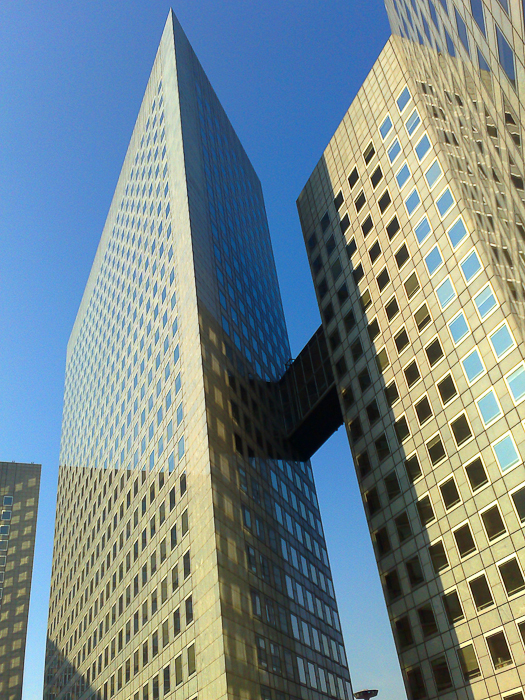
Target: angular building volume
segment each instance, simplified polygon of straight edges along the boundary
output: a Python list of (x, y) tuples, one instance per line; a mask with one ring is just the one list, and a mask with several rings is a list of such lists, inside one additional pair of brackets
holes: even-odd
[(337, 130), (298, 199), (298, 209), (342, 409), (374, 545), (396, 643), (409, 697), (523, 700), (525, 679), (525, 351), (524, 341), (525, 207), (523, 144), (524, 73), (523, 4), (505, 1), (387, 0), (393, 33)]
[[(288, 439), (281, 380), (290, 353), (259, 180), (175, 17), (170, 12), (68, 347), (44, 693), (46, 700), (86, 699), (153, 700), (168, 697), (208, 700), (229, 699), (352, 698), (337, 608), (310, 462)], [(318, 391), (329, 388), (326, 376)]]

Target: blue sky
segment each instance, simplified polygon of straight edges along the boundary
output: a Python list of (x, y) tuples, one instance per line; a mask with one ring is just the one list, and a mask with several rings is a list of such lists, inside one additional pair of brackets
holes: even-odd
[[(0, 282), (0, 459), (43, 463), (43, 469), (23, 700), (41, 700), (66, 346), (168, 12), (169, 3), (127, 0), (0, 3), (0, 73), (3, 77), (0, 99)], [(172, 5), (262, 181), (293, 354), (297, 354), (320, 322), (295, 206), (299, 193), (390, 33), (382, 0), (332, 0), (323, 4), (312, 0), (258, 1), (179, 0)], [(381, 699), (405, 696), (359, 493), (345, 434), (341, 429), (313, 459), (354, 687), (379, 687)]]

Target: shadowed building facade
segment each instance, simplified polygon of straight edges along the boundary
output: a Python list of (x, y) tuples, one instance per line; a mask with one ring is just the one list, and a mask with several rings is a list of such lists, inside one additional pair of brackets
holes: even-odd
[(6, 700), (21, 700), (27, 627), (36, 530), (41, 465), (10, 462), (0, 462), (0, 506), (1, 510), (0, 523), (0, 696)]
[(350, 699), (351, 688), (311, 466), (288, 439), (279, 384), (290, 355), (260, 183), (174, 15), (170, 12), (68, 347), (45, 679), (45, 699), (90, 698), (147, 700), (175, 696), (191, 700), (325, 698)]
[(394, 34), (377, 60), (298, 199), (298, 208), (338, 390), (409, 698), (523, 699), (525, 679), (525, 465), (525, 347), (523, 343), (525, 247), (522, 135), (523, 103), (523, 10), (521, 2), (386, 2)]

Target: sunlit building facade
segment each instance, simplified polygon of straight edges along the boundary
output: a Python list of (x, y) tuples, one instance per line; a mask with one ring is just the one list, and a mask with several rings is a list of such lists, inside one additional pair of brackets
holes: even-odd
[(337, 386), (409, 698), (457, 698), (523, 700), (525, 677), (525, 368), (524, 323), (525, 226), (522, 137), (524, 83), (523, 6), (516, 2), (387, 1), (393, 34), (338, 128), (297, 202)]
[(44, 693), (46, 700), (99, 699), (153, 700), (168, 697), (208, 700), (247, 698), (270, 700), (352, 697), (337, 607), (310, 462), (296, 459), (283, 433), (283, 411), (279, 387), (290, 353), (259, 180), (175, 17), (170, 12), (68, 347)]

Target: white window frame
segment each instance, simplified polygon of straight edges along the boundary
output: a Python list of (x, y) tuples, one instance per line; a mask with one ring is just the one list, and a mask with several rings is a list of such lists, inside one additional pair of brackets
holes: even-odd
[[(378, 128), (381, 140), (384, 142), (391, 132), (393, 128), (393, 121), (391, 117), (389, 112), (387, 112), (385, 116), (381, 121), (380, 125)], [(386, 133), (384, 137), (381, 133), (381, 128), (387, 119), (390, 119), (391, 126), (387, 133)]]
[[(433, 162), (426, 169), (424, 173), (425, 180), (430, 191), (434, 189), (441, 180), (444, 174), (443, 170), (438, 159), (436, 157)], [(431, 186), (429, 182), (427, 176), (428, 171), (432, 168), (435, 163), (439, 166), (441, 173)]]
[[(457, 347), (467, 338), (471, 335), (472, 331), (469, 323), (465, 314), (462, 310), (456, 314), (451, 320), (447, 322), (447, 328), (452, 341), (455, 347)], [(468, 329), (468, 332), (463, 336), (456, 342), (453, 337), (450, 329), (450, 325), (461, 315), (463, 315)]]
[[(419, 208), (422, 203), (421, 197), (417, 188), (414, 186), (410, 193), (405, 197), (403, 201), (408, 217), (411, 218)], [(418, 203), (412, 211), (410, 212), (407, 205), (407, 201), (415, 192), (419, 199)]]
[[(445, 442), (444, 441), (440, 430), (438, 430), (429, 436), (424, 442), (426, 452), (431, 464), (432, 469), (443, 463), (444, 460), (448, 458), (448, 454), (446, 448)], [(445, 455), (440, 461), (435, 464), (433, 464), (427, 447), (428, 443), (437, 436), (439, 436), (444, 449)]]
[[(440, 219), (443, 221), (451, 212), (453, 208), (457, 203), (455, 198), (448, 184), (435, 198), (435, 202), (436, 210)], [(447, 190), (448, 190), (452, 198), (452, 203), (448, 209), (442, 214), (440, 212), (437, 204), (440, 198), (445, 194)]]
[[(497, 500), (490, 503), (479, 510), (478, 512), (482, 526), (484, 532), (487, 540), (488, 546), (492, 546), (492, 544), (498, 542), (509, 534), (509, 530), (500, 508)], [(501, 518), (505, 526), (505, 532), (501, 535), (494, 539), (490, 540), (487, 532), (485, 526), (485, 524), (482, 518), (482, 514), (487, 511), (493, 508), (495, 505), (499, 512)]]
[[(414, 149), (418, 163), (422, 163), (429, 155), (433, 151), (432, 142), (426, 130), (420, 137), (417, 143), (415, 144)], [(425, 137), (427, 137), (429, 144), (429, 148), (420, 159), (416, 150), (419, 144), (422, 142)]]
[[(413, 97), (411, 92), (407, 85), (405, 84), (398, 94), (396, 98), (395, 99), (396, 106), (400, 114), (402, 114), (407, 108), (411, 101), (413, 101)], [(407, 90), (409, 95), (409, 99), (401, 111), (400, 107), (399, 109), (398, 101), (401, 96), (405, 90)]]
[[(497, 325), (494, 329), (487, 334), (489, 339), (493, 354), (498, 362), (500, 361), (516, 348), (516, 341), (514, 336), (507, 321), (506, 320), (501, 323)], [(513, 343), (502, 355), (498, 357), (495, 349), (492, 342), (492, 336), (500, 330), (504, 326), (506, 326), (508, 330)]]
[[(492, 609), (496, 606), (496, 603), (489, 577), (487, 575), (487, 571), (484, 567), (478, 571), (470, 576), (466, 577), (465, 581), (468, 587), (469, 594), (472, 601), (473, 608), (475, 608), (475, 614), (478, 615), (482, 614), (486, 611)], [(489, 606), (482, 608), (482, 610), (478, 610), (470, 585), (470, 581), (472, 581), (480, 577), (482, 575), (484, 575), (492, 595), (493, 603)]]
[[(430, 420), (435, 417), (435, 412), (432, 408), (432, 403), (428, 391), (426, 391), (416, 399), (412, 401), (412, 404), (414, 411), (415, 416), (419, 426), (427, 425)], [(416, 405), (425, 397), (426, 397), (431, 407), (432, 415), (422, 424), (419, 423), (419, 419), (416, 410)]]
[[(444, 258), (440, 248), (437, 243), (423, 256), (423, 260), (425, 264), (425, 267), (430, 278), (432, 278), (441, 268), (444, 264)], [(426, 261), (426, 259), (436, 248), (441, 258), (441, 261), (437, 267), (431, 272)]]
[[(484, 460), (481, 452), (479, 452), (471, 457), (466, 463), (462, 464), (465, 475), (465, 480), (469, 487), (470, 492), (474, 495), (479, 493), (488, 487), (492, 483), (490, 479), (490, 475), (487, 470), (485, 460)], [(468, 476), (466, 468), (471, 464), (478, 459), (479, 458), (483, 466), (485, 472), (488, 478), (487, 482), (474, 491), (471, 484), (470, 480)]]
[[(402, 191), (407, 185), (412, 175), (410, 168), (406, 160), (405, 160), (401, 166), (398, 170), (395, 175), (396, 182), (399, 190)], [(398, 177), (401, 171), (406, 165), (409, 174), (407, 178), (402, 185), (399, 184)]]
[[(487, 428), (492, 425), (504, 415), (501, 406), (499, 399), (496, 392), (493, 386), (484, 392), (479, 396), (475, 398), (476, 407), (480, 416), (481, 421), (484, 427)], [(491, 393), (494, 395), (495, 399), (500, 411), (498, 415), (490, 420), (487, 424), (482, 415), (478, 402)]]
[[(491, 283), (487, 282), (473, 297), (474, 306), (479, 317), (481, 322), (485, 322), (500, 306), (497, 295), (496, 294)], [(484, 292), (488, 288), (489, 288), (495, 300), (496, 304), (486, 315), (482, 317), (477, 304), (475, 300), (480, 294)]]
[(504, 376), (505, 381), (510, 395), (513, 402), (516, 406), (522, 403), (525, 399), (525, 393), (520, 399), (516, 400), (513, 395), (508, 379), (508, 377), (521, 367), (525, 372), (525, 362), (522, 361), (516, 365), (508, 372)]
[(525, 480), (519, 484), (509, 491), (509, 496), (513, 510), (515, 514), (519, 527), (525, 528), (525, 521), (521, 523), (521, 520), (516, 508), (512, 494), (525, 488)]
[[(501, 565), (513, 559), (515, 559), (517, 562), (522, 575), (525, 580), (525, 574), (521, 563), (517, 554), (517, 552), (514, 552), (495, 562), (502, 585), (503, 590), (505, 590), (505, 593), (508, 600), (513, 600), (520, 596), (525, 595), (525, 588), (510, 595), (507, 593), (499, 567)], [(519, 635), (519, 629), (518, 632)]]
[[(417, 132), (420, 126), (422, 126), (422, 120), (417, 107), (414, 107), (406, 119), (404, 119), (404, 126), (409, 138), (413, 138)], [(407, 123), (411, 118), (414, 113), (415, 112), (419, 120), (417, 124), (411, 133), (408, 128)], [(408, 107), (408, 102), (407, 105)]]
[[(481, 353), (478, 346), (476, 345), (466, 353), (460, 358), (461, 367), (468, 385), (472, 386), (482, 377), (486, 374), (487, 370)], [(465, 369), (462, 362), (475, 352), (477, 352), (483, 368), (483, 372), (475, 377), (471, 382), (468, 377)]]
[[(450, 513), (458, 507), (464, 503), (463, 498), (454, 475), (452, 472), (438, 482), (437, 485), (440, 490), (440, 497), (443, 504), (444, 509), (446, 513)], [(456, 504), (449, 508), (447, 508), (443, 500), (441, 492), (441, 485), (451, 480), (452, 479), (454, 481), (457, 491), (461, 499)]]
[[(512, 432), (509, 430), (502, 435), (497, 439), (493, 441), (490, 445), (494, 455), (497, 464), (501, 474), (506, 474), (510, 472), (518, 466), (523, 463), (523, 461)], [(500, 464), (495, 451), (495, 446), (501, 442), (509, 436), (513, 444), (519, 459), (515, 464), (503, 470)]]
[[(484, 632), (483, 635), (485, 643), (487, 650), (488, 656), (491, 660), (491, 662), (494, 672), (503, 671), (515, 666), (516, 664), (512, 652), (511, 646), (507, 637), (505, 630), (502, 625), (487, 632)], [(504, 666), (496, 670), (488, 644), (487, 638), (501, 632), (502, 632), (505, 638), (510, 655), (511, 655), (512, 663)]]
[[(453, 538), (454, 544), (458, 557), (461, 562), (465, 561), (479, 553), (479, 547), (474, 536), (473, 530), (470, 522), (468, 518), (466, 518), (451, 529), (451, 533)], [(462, 528), (465, 524), (468, 525), (473, 540), (475, 545), (475, 550), (464, 556), (462, 556), (458, 548), (457, 541), (454, 533)]]
[[(433, 232), (433, 230), (430, 222), (428, 218), (428, 215), (425, 214), (413, 227), (417, 245), (422, 246), (424, 242), (428, 240), (428, 238)], [(426, 219), (429, 225), (429, 231), (422, 241), (419, 241), (416, 234), (416, 230), (423, 221), (425, 219)]]
[[(434, 290), (439, 306), (442, 311), (446, 309), (458, 296), (456, 289), (450, 275), (446, 276)], [(438, 291), (448, 280), (451, 285), (454, 292), (454, 296), (448, 300), (444, 306), (442, 306), (438, 295)]]

